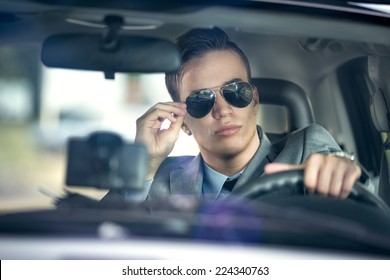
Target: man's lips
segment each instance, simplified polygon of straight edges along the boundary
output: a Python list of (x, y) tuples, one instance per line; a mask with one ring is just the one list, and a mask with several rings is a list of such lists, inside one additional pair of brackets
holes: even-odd
[(236, 125), (232, 125), (230, 126), (226, 126), (216, 131), (216, 135), (221, 136), (229, 136), (235, 134), (240, 128), (241, 127)]

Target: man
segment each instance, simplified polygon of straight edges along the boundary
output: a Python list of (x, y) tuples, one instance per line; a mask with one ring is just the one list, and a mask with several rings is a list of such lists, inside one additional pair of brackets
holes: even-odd
[[(333, 154), (340, 149), (327, 131), (316, 124), (292, 134), (282, 144), (272, 145), (260, 127), (256, 126), (256, 115), (259, 110), (259, 92), (251, 84), (251, 73), (249, 63), (243, 52), (228, 37), (221, 29), (212, 29), (194, 29), (179, 37), (177, 42), (182, 58), (182, 67), (175, 73), (166, 74), (166, 84), (173, 101), (158, 103), (137, 120), (136, 142), (143, 143), (149, 151), (150, 162), (145, 189), (139, 193), (127, 193), (121, 194), (128, 200), (141, 201), (165, 198), (176, 194), (193, 196), (197, 198), (218, 199), (237, 193), (249, 182), (262, 174), (294, 169), (304, 169), (304, 183), (308, 191), (334, 197), (347, 198), (354, 184), (361, 177), (361, 168), (349, 158)], [(201, 153), (196, 157), (167, 157), (172, 150), (182, 128), (186, 134), (193, 135), (199, 147)], [(238, 178), (235, 186), (225, 189), (224, 182)], [(166, 129), (161, 129), (162, 122), (167, 119), (171, 125)]]

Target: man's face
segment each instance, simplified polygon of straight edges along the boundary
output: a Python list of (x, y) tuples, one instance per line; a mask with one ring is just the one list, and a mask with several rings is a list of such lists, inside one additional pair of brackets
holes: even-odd
[[(216, 94), (216, 103), (212, 110), (203, 118), (194, 118), (187, 114), (185, 118), (185, 125), (189, 128), (198, 144), (203, 157), (207, 161), (211, 157), (225, 158), (227, 159), (245, 151), (248, 147), (257, 148), (259, 142), (256, 129), (256, 116), (258, 109), (258, 95), (256, 91), (252, 101), (247, 107), (239, 108), (233, 106), (226, 102), (218, 90), (215, 90)], [(199, 58), (191, 60), (184, 68), (183, 74), (180, 87), (180, 97), (182, 101), (186, 100), (190, 93), (196, 90), (213, 88), (218, 88), (233, 81), (243, 81), (248, 82), (247, 72), (244, 64), (238, 55), (235, 52), (223, 50), (225, 51), (212, 51)]]

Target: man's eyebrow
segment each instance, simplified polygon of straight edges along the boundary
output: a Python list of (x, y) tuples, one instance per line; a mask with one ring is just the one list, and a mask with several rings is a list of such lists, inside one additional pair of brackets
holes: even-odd
[[(228, 84), (236, 82), (240, 82), (244, 80), (240, 78), (233, 78), (233, 79), (226, 81), (222, 84), (218, 86), (212, 88), (214, 88), (221, 87)], [(201, 88), (203, 89), (198, 89), (191, 91), (191, 93), (202, 90), (208, 89), (210, 88)]]
[(240, 78), (236, 78), (232, 79), (223, 83), (223, 85), (230, 84), (230, 83), (244, 81)]

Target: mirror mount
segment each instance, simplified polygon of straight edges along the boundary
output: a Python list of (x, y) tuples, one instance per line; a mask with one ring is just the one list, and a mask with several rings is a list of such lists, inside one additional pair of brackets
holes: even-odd
[(102, 35), (101, 50), (103, 51), (110, 52), (114, 52), (118, 50), (119, 44), (119, 38), (118, 34), (120, 29), (123, 25), (124, 22), (122, 17), (114, 15), (109, 15), (104, 18), (104, 22), (106, 26), (106, 30), (105, 28)]
[[(106, 27), (103, 32), (102, 37), (100, 49), (104, 52), (115, 52), (118, 50), (120, 43), (120, 39), (118, 35), (120, 28), (123, 26), (124, 22), (122, 17), (121, 16), (111, 15), (107, 15), (104, 19), (104, 23)], [(111, 71), (105, 71), (104, 73), (105, 79), (109, 79), (114, 80), (115, 78), (115, 72)]]

